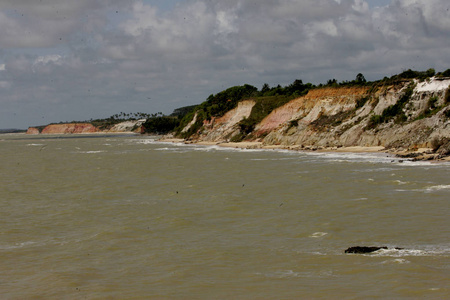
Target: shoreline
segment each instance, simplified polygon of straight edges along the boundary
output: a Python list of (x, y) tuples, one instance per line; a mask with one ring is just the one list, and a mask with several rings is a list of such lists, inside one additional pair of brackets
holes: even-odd
[(244, 149), (280, 150), (312, 152), (320, 152), (327, 153), (331, 152), (340, 153), (380, 153), (387, 154), (393, 157), (411, 161), (427, 161), (436, 163), (443, 162), (450, 162), (450, 156), (439, 157), (428, 148), (421, 148), (416, 151), (407, 151), (403, 149), (388, 149), (382, 146), (359, 146), (337, 147), (328, 147), (306, 146), (294, 145), (290, 146), (280, 145), (265, 145), (261, 142), (216, 142), (198, 141), (196, 142), (183, 139), (173, 138), (163, 138), (157, 140), (158, 142), (191, 144), (209, 146), (216, 146), (229, 148)]

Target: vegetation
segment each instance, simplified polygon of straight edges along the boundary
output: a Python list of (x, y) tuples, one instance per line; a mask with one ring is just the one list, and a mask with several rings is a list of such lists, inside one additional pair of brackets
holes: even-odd
[(175, 109), (171, 115), (170, 116), (179, 118), (180, 119), (184, 118), (187, 115), (195, 110), (198, 106), (199, 105), (190, 105), (192, 106), (187, 106)]
[(397, 103), (388, 107), (383, 111), (381, 115), (374, 115), (370, 118), (368, 126), (369, 129), (373, 129), (379, 124), (388, 122), (393, 119), (397, 124), (405, 122), (407, 118), (403, 110), (405, 105), (410, 99), (414, 90), (415, 86), (412, 81), (403, 94), (397, 102)]
[(447, 70), (441, 73), (437, 73), (436, 75), (440, 77), (450, 77), (450, 69), (447, 69)]
[(343, 121), (347, 119), (354, 114), (355, 110), (347, 110), (349, 111), (344, 111), (330, 116), (326, 115), (322, 115), (317, 119), (310, 124), (319, 130), (323, 130), (328, 128), (340, 125)]
[(26, 130), (20, 129), (0, 129), (0, 134), (13, 133), (21, 133), (26, 132)]
[(148, 118), (146, 122), (144, 124), (143, 122), (144, 132), (147, 133), (162, 134), (166, 134), (173, 131), (180, 123), (180, 121), (178, 117), (166, 116), (158, 116), (156, 117)]
[(363, 96), (365, 97), (362, 97), (356, 101), (356, 105), (355, 109), (358, 109), (364, 106), (369, 99), (371, 97), (367, 96)]

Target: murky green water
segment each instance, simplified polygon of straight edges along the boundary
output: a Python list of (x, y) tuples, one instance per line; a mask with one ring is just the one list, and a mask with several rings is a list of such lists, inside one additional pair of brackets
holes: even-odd
[[(401, 163), (383, 154), (336, 154), (240, 150), (202, 146), (155, 143), (150, 136), (46, 136), (0, 135), (0, 292), (2, 299), (352, 299), (379, 298), (404, 299), (443, 299), (449, 297), (450, 253), (449, 232), (450, 164)], [(368, 255), (344, 255), (344, 249), (356, 245), (402, 247), (406, 250), (387, 250)]]

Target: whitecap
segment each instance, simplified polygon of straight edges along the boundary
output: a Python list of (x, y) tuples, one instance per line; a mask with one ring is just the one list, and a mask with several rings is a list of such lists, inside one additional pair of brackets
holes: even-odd
[(407, 264), (411, 263), (411, 262), (405, 259), (402, 259), (398, 258), (400, 259), (396, 259), (384, 261), (383, 260), (382, 264), (388, 264), (392, 263), (399, 264)]
[(405, 182), (398, 180), (393, 181), (399, 185), (405, 185), (409, 183), (407, 182)]
[(36, 244), (36, 242), (31, 241), (27, 241), (29, 242), (16, 243), (13, 245), (1, 245), (0, 248), (2, 250), (7, 250), (23, 248), (23, 247), (30, 246)]
[(76, 153), (88, 154), (92, 154), (103, 153), (107, 151), (80, 151)]
[(256, 273), (256, 275), (264, 275), (265, 277), (274, 278), (282, 278), (299, 277), (301, 273), (295, 272), (292, 270), (280, 270), (282, 271), (277, 271), (270, 273), (263, 274), (261, 273)]
[(450, 189), (450, 185), (437, 185), (435, 186), (431, 186), (425, 189), (425, 191), (430, 192), (442, 190), (445, 190)]
[(314, 233), (308, 237), (315, 238), (319, 238), (324, 236), (328, 234), (329, 233), (323, 232), (316, 232)]
[(383, 257), (385, 256), (392, 257), (399, 257), (422, 256), (431, 256), (450, 255), (450, 248), (444, 247), (429, 246), (422, 249), (394, 249), (396, 248), (381, 249), (372, 253), (364, 255)]

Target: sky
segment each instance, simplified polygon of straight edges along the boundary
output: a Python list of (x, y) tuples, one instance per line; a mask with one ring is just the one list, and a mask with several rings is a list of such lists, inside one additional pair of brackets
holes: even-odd
[(406, 69), (443, 71), (450, 68), (450, 0), (234, 0), (76, 0), (0, 0), (0, 128), (23, 128), (55, 122), (79, 121), (107, 117), (122, 112), (171, 113), (174, 109), (203, 102), (210, 95), (236, 85), (250, 84), (260, 89), (265, 82), (272, 86), (290, 84), (296, 79), (318, 84), (334, 78), (339, 81), (352, 80), (361, 72), (370, 81), (400, 73)]

